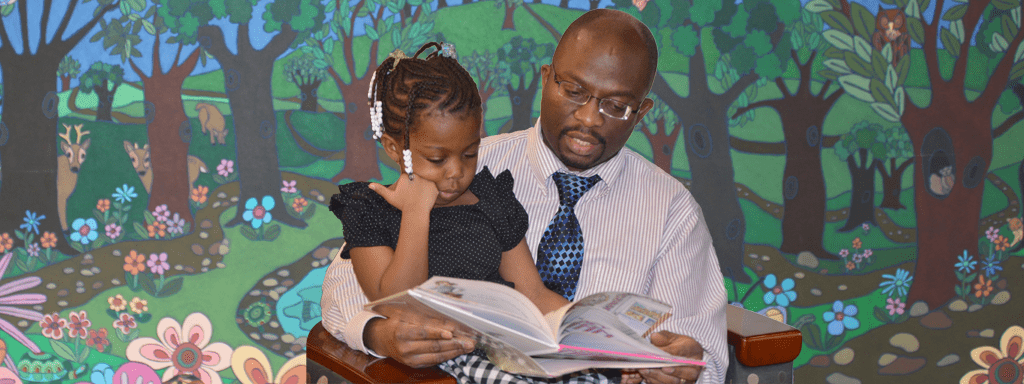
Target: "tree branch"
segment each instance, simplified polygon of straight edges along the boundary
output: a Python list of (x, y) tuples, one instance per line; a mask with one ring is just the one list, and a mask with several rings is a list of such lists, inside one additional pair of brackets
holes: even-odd
[(811, 74), (811, 67), (818, 51), (811, 51), (810, 56), (805, 64), (800, 63), (796, 50), (790, 50), (795, 63), (799, 69), (800, 75), (800, 80), (797, 92), (797, 94), (806, 93), (807, 95), (811, 95), (810, 86), (813, 78)]
[(194, 70), (199, 58), (201, 52), (201, 48), (196, 48), (187, 56), (185, 60), (182, 64), (172, 68), (169, 72), (183, 79), (189, 75)]
[(12, 44), (7, 33), (5, 23), (3, 22), (3, 18), (0, 18), (0, 41), (4, 45), (0, 49), (0, 54), (8, 55), (12, 55), (16, 52), (13, 49)]
[[(888, 171), (885, 166), (881, 166), (880, 168), (879, 166), (879, 171), (885, 179), (886, 178), (890, 178), (890, 173), (889, 175)], [(890, 158), (890, 167), (891, 167), (895, 170), (895, 158)]]
[(734, 83), (722, 96), (726, 100), (734, 100), (738, 97), (741, 92), (744, 92), (747, 87), (757, 81), (760, 76), (753, 72), (744, 75)]
[(781, 99), (771, 99), (767, 100), (764, 100), (749, 104), (745, 107), (738, 108), (736, 113), (731, 118), (736, 118), (746, 112), (750, 110), (762, 107), (769, 107), (778, 110), (781, 108), (780, 101)]
[(129, 58), (128, 62), (129, 62), (130, 66), (135, 73), (143, 80), (143, 84), (144, 84), (146, 79), (148, 78), (140, 68), (134, 63), (133, 59)]
[(209, 47), (205, 49), (209, 52), (220, 62), (223, 67), (226, 61), (230, 61), (233, 57), (233, 55), (226, 46), (223, 32), (220, 27), (211, 25), (206, 25), (199, 27), (198, 32), (199, 36), (204, 37), (209, 37), (211, 42)]
[[(346, 69), (352, 82), (356, 80), (354, 56), (352, 50), (353, 49), (343, 49), (343, 53)], [(344, 35), (342, 38), (343, 47), (353, 47), (353, 40), (352, 36)], [(360, 0), (352, 9), (352, 15), (358, 14), (361, 8), (365, 6), (366, 0)], [(355, 18), (350, 18), (349, 22), (350, 26), (349, 30), (353, 31)], [(370, 62), (375, 62), (377, 58), (375, 55), (370, 57)], [(341, 88), (342, 84), (340, 82), (337, 87)], [(370, 66), (367, 71), (369, 71), (374, 67)], [(321, 49), (324, 44), (321, 43)]]
[[(783, 98), (788, 98), (793, 96), (793, 92), (792, 94), (788, 89), (787, 85), (785, 84), (784, 79), (780, 76), (775, 79), (775, 83), (782, 93), (783, 94)], [(799, 90), (799, 85), (798, 88)]]
[(183, 49), (183, 44), (179, 42), (178, 45), (172, 65), (171, 70), (172, 70), (179, 65), (179, 63), (180, 55)]
[[(824, 99), (824, 95), (827, 91), (831, 85), (832, 81), (831, 79), (825, 81), (819, 91), (818, 95), (814, 96), (821, 99)], [(841, 86), (840, 89), (842, 89)]]
[(535, 12), (529, 6), (526, 2), (522, 3), (523, 8), (527, 10), (529, 14), (535, 18), (541, 25), (544, 28), (552, 35), (556, 43), (560, 40), (561, 34), (548, 22)]
[[(155, 77), (159, 75), (167, 73), (163, 71), (161, 58), (160, 54), (161, 40), (160, 42), (159, 29), (154, 36), (154, 40), (152, 50), (152, 76)], [(177, 57), (168, 71), (172, 70), (177, 62)], [(154, 14), (154, 19), (156, 18), (156, 14)]]
[(937, 0), (935, 6), (931, 23), (927, 23), (922, 19), (924, 34), (924, 40), (922, 43), (922, 48), (925, 54), (925, 58), (930, 84), (933, 90), (933, 95), (935, 89), (940, 86), (943, 82), (940, 71), (937, 52), (938, 41), (940, 41), (939, 28), (939, 18), (944, 5), (944, 0)]
[(248, 22), (238, 23), (236, 30), (236, 47), (239, 57), (246, 57), (248, 53), (255, 51), (254, 47), (252, 45), (249, 34)]
[[(22, 22), (20, 23), (24, 55), (28, 56), (31, 55), (31, 50), (29, 41), (28, 30), (27, 9), (27, 5), (28, 1), (18, 1), (18, 8), (19, 16)], [(45, 30), (40, 34), (45, 36)], [(42, 44), (39, 46), (42, 47)]]
[(293, 30), (290, 24), (282, 24), (280, 32), (272, 37), (270, 42), (265, 47), (259, 51), (264, 57), (270, 61), (272, 61), (285, 52), (297, 36), (297, 32)]
[(119, 7), (119, 3), (115, 2), (103, 7), (100, 12), (95, 15), (90, 21), (66, 40), (59, 40), (60, 44), (52, 44), (60, 47), (61, 55), (62, 56), (68, 52), (83, 39), (86, 35), (102, 18), (106, 13)]
[(987, 84), (981, 95), (971, 103), (979, 103), (984, 107), (986, 111), (990, 111), (995, 105), (1002, 93), (1009, 78), (1009, 74), (1013, 64), (1013, 59), (1022, 41), (1024, 41), (1024, 31), (1019, 31), (1010, 43), (1010, 48), (1000, 60), (989, 79)]
[(1005, 133), (1013, 126), (1017, 123), (1024, 119), (1024, 111), (1020, 111), (1016, 113), (1008, 117), (1008, 118), (992, 131), (993, 140), (999, 137)]
[(980, 20), (983, 11), (987, 6), (990, 1), (973, 1), (968, 4), (968, 8), (963, 18), (964, 26), (963, 30), (965, 35), (963, 44), (961, 43), (960, 54), (955, 61), (951, 78), (951, 84), (962, 85), (965, 79), (968, 55), (976, 26)]
[(43, 7), (41, 25), (40, 29), (39, 46), (42, 46), (46, 44), (46, 35), (48, 28), (48, 23), (53, 0), (43, 0)]
[(79, 0), (71, 0), (68, 8), (59, 25), (55, 33), (53, 41), (61, 41), (64, 33), (69, 24), (72, 15), (76, 8), (78, 4)]
[(914, 157), (912, 156), (903, 162), (897, 169), (894, 173), (901, 172), (907, 168), (907, 167), (915, 161)]
[[(830, 106), (834, 105), (837, 100), (846, 92), (842, 87), (838, 87), (840, 88), (826, 98), (824, 100), (825, 105), (830, 107)], [(827, 87), (823, 86), (821, 93), (822, 95), (827, 89)], [(825, 85), (830, 86), (830, 85), (827, 81)], [(911, 104), (907, 100), (906, 103)]]
[(755, 154), (782, 155), (786, 154), (786, 143), (782, 142), (768, 143), (751, 141), (738, 138), (734, 136), (729, 136), (729, 142), (732, 149), (742, 152)]

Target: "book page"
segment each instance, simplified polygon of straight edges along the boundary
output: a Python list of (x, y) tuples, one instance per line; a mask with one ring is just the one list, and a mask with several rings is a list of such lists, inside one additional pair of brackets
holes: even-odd
[(567, 311), (562, 319), (558, 332), (561, 334), (564, 328), (571, 322), (583, 316), (591, 316), (591, 312), (603, 312), (611, 316), (601, 316), (608, 321), (607, 325), (618, 328), (623, 334), (640, 339), (646, 338), (648, 332), (671, 316), (671, 306), (667, 304), (654, 299), (630, 293), (616, 292), (608, 292), (590, 295), (573, 304)]
[(468, 308), (473, 308), (472, 312), (476, 313), (478, 308), (485, 312), (495, 314), (517, 320), (523, 324), (528, 324), (530, 328), (543, 331), (548, 335), (553, 335), (543, 315), (537, 307), (524, 295), (512, 288), (503, 285), (490, 282), (435, 276), (419, 286), (419, 288), (432, 293), (439, 299)]
[(546, 371), (548, 377), (555, 377), (591, 368), (654, 368), (680, 365), (675, 363), (641, 362), (599, 361), (601, 360), (578, 360), (558, 359), (534, 358), (534, 361)]
[(590, 308), (582, 313), (577, 311), (577, 316), (564, 325), (558, 342), (562, 345), (558, 353), (544, 356), (572, 359), (580, 358), (593, 359), (603, 359), (621, 361), (641, 361), (648, 360), (661, 361), (672, 356), (649, 343), (647, 339), (641, 337), (632, 329), (623, 324), (610, 312)]

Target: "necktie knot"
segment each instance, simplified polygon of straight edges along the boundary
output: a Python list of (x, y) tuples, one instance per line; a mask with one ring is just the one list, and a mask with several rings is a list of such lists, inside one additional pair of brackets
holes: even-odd
[(595, 175), (587, 178), (570, 174), (560, 172), (556, 172), (552, 176), (558, 189), (560, 202), (562, 206), (574, 207), (581, 197), (601, 179), (599, 175)]

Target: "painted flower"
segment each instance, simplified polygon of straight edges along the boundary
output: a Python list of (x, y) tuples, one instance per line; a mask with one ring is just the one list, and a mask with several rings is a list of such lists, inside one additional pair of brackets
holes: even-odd
[(887, 298), (887, 304), (885, 308), (889, 311), (890, 316), (897, 314), (902, 315), (905, 311), (905, 303), (901, 302), (901, 298)]
[(297, 193), (297, 189), (295, 188), (297, 181), (295, 180), (286, 181), (288, 180), (282, 180), (283, 186), (281, 189), (282, 192), (287, 193)]
[(272, 319), (272, 311), (269, 305), (261, 301), (256, 301), (251, 304), (243, 311), (242, 316), (249, 325), (253, 327), (257, 327), (267, 323)]
[(107, 237), (111, 239), (115, 239), (119, 237), (121, 233), (122, 227), (115, 223), (105, 225), (105, 233)]
[(959, 262), (954, 265), (959, 270), (965, 273), (970, 273), (974, 268), (978, 261), (973, 260), (973, 256), (968, 254), (967, 250), (964, 250), (963, 255), (959, 256), (958, 257)]
[(177, 213), (174, 213), (172, 218), (166, 221), (168, 226), (167, 232), (173, 234), (181, 235), (184, 231), (185, 220)]
[(99, 199), (97, 203), (96, 209), (100, 211), (101, 213), (105, 213), (110, 207), (110, 200), (108, 199)]
[(9, 251), (13, 248), (13, 240), (8, 232), (0, 234), (0, 253), (3, 253)]
[(150, 238), (162, 237), (166, 236), (166, 231), (167, 225), (162, 222), (154, 222), (147, 225), (148, 234)]
[(39, 233), (38, 227), (41, 221), (47, 217), (44, 215), (38, 215), (34, 212), (26, 210), (26, 215), (23, 219), (24, 223), (18, 227), (26, 230), (26, 232), (31, 231), (38, 235)]
[(126, 184), (122, 184), (124, 186), (116, 188), (115, 193), (111, 196), (119, 202), (123, 203), (130, 202), (138, 196), (135, 192), (134, 187)]
[(975, 291), (975, 296), (979, 298), (983, 297), (988, 297), (994, 288), (990, 279), (986, 280), (983, 276), (979, 275), (979, 282), (974, 285)]
[(846, 267), (848, 270), (852, 270), (856, 268), (856, 266), (854, 262), (852, 261), (848, 262), (847, 261)]
[[(35, 287), (41, 283), (41, 278), (37, 276), (30, 276), (16, 279), (0, 284), (0, 315), (4, 315), (32, 321), (39, 321), (43, 319), (43, 314), (33, 310), (20, 308), (17, 306), (41, 304), (46, 301), (46, 296), (38, 293), (17, 293)], [(6, 333), (25, 346), (34, 353), (40, 353), (39, 348), (9, 321), (0, 316), (0, 332)], [(13, 257), (13, 253), (9, 253), (0, 258), (0, 280), (3, 277)]]
[(73, 230), (70, 236), (71, 241), (79, 242), (86, 246), (91, 242), (96, 240), (98, 236), (97, 230), (98, 226), (97, 221), (93, 218), (83, 219), (82, 217), (74, 220), (71, 226)]
[(793, 291), (795, 284), (794, 280), (791, 278), (787, 278), (777, 285), (777, 277), (773, 274), (768, 274), (763, 281), (766, 288), (766, 292), (763, 297), (763, 299), (766, 305), (778, 304), (779, 306), (786, 307), (797, 297), (797, 293)]
[(854, 249), (858, 249), (859, 250), (862, 246), (862, 242), (860, 238), (856, 238), (852, 241), (852, 245)]
[(865, 233), (868, 233), (870, 229), (870, 226), (868, 222), (864, 222), (861, 227)]
[(141, 314), (144, 312), (148, 311), (148, 303), (146, 299), (141, 299), (138, 297), (134, 297), (131, 301), (129, 305), (130, 309), (137, 314)]
[(846, 330), (850, 330), (859, 328), (859, 322), (855, 317), (859, 311), (855, 305), (851, 304), (844, 307), (843, 303), (837, 299), (833, 304), (831, 311), (827, 311), (823, 313), (823, 321), (828, 323), (827, 330), (829, 334), (836, 336), (840, 335)]
[(995, 238), (995, 240), (993, 243), (995, 246), (996, 251), (1001, 251), (1005, 250), (1010, 247), (1009, 246), (1009, 242), (1007, 238), (1001, 235), (1000, 235)]
[(849, 250), (847, 249), (841, 249), (839, 253), (839, 254), (842, 258), (846, 258), (849, 254)]
[(110, 342), (107, 338), (108, 333), (105, 328), (101, 328), (98, 330), (89, 330), (89, 335), (86, 342), (87, 346), (96, 348), (98, 352), (103, 352), (106, 347), (110, 345)]
[(1020, 383), (1024, 374), (1024, 370), (1021, 366), (1021, 361), (1024, 356), (1024, 328), (1015, 325), (1008, 328), (1001, 337), (1000, 349), (988, 346), (977, 347), (970, 352), (971, 357), (982, 369), (974, 370), (966, 373), (960, 380), (960, 384), (1007, 383)]
[(981, 269), (985, 269), (985, 275), (990, 277), (1003, 269), (1000, 265), (1001, 261), (996, 259), (994, 255), (990, 255), (989, 257), (985, 259), (982, 263)]
[(40, 240), (42, 247), (47, 249), (55, 247), (57, 242), (56, 235), (52, 232), (44, 232)]
[(87, 333), (88, 329), (91, 325), (91, 321), (89, 320), (86, 311), (73, 312), (73, 311), (69, 313), (69, 317), (67, 322), (68, 334), (70, 338), (80, 337), (81, 339), (85, 339), (88, 337)]
[(217, 372), (227, 369), (231, 363), (232, 348), (223, 342), (210, 343), (212, 336), (212, 325), (206, 315), (197, 312), (186, 317), (181, 325), (174, 319), (169, 317), (161, 319), (157, 326), (157, 333), (159, 340), (147, 337), (136, 339), (127, 345), (126, 356), (129, 360), (143, 363), (156, 370), (167, 368), (161, 379), (167, 381), (180, 373), (189, 373), (199, 377), (204, 384), (223, 384), (221, 377)]
[(171, 217), (171, 213), (168, 209), (167, 204), (162, 204), (158, 206), (152, 213), (157, 222), (166, 222)]
[(853, 259), (853, 260), (855, 263), (859, 263), (863, 261), (863, 257), (864, 258), (862, 254), (854, 254)]
[(136, 362), (129, 361), (119, 367), (114, 377), (119, 378), (119, 384), (161, 384), (160, 376), (148, 365)]
[(11, 369), (5, 368), (0, 364), (0, 383), (11, 384), (24, 384), (17, 373)]
[(632, 0), (632, 3), (636, 6), (639, 11), (643, 11), (645, 7), (649, 0)]
[(38, 243), (39, 242), (33, 242), (33, 243), (29, 245), (26, 249), (27, 253), (31, 256), (34, 257), (38, 257), (41, 250), (41, 248)]
[(229, 176), (233, 172), (233, 168), (234, 162), (231, 160), (226, 159), (222, 159), (220, 163), (217, 167), (218, 174), (224, 177)]
[(270, 211), (274, 209), (276, 203), (272, 197), (267, 195), (262, 198), (262, 204), (258, 203), (256, 198), (249, 198), (244, 206), (246, 210), (243, 214), (243, 220), (250, 221), (253, 228), (258, 228), (264, 224), (272, 221), (272, 215)]
[(909, 271), (902, 269), (897, 269), (895, 275), (887, 274), (883, 274), (883, 278), (889, 279), (878, 286), (884, 288), (883, 293), (889, 294), (890, 298), (894, 293), (898, 296), (905, 296), (911, 284), (913, 277), (909, 276)]
[(127, 302), (120, 293), (107, 299), (110, 309), (116, 312), (122, 311), (127, 307)]
[(39, 323), (42, 330), (42, 334), (46, 337), (51, 339), (58, 340), (63, 339), (64, 334), (63, 332), (67, 325), (66, 319), (61, 318), (58, 313), (54, 313), (43, 316)]
[[(114, 380), (114, 375), (115, 373), (113, 369), (109, 364), (103, 363), (97, 363), (90, 372), (90, 384), (113, 384)], [(123, 381), (118, 384), (125, 384)], [(83, 382), (78, 384), (84, 384)]]
[(300, 197), (293, 200), (292, 207), (296, 213), (301, 213), (305, 210), (304, 209), (308, 204), (307, 200), (301, 197)]
[(119, 329), (122, 333), (126, 335), (130, 333), (132, 329), (135, 329), (138, 325), (133, 317), (127, 313), (121, 313), (118, 319), (113, 322), (113, 326)]
[(137, 252), (136, 250), (131, 250), (128, 256), (125, 256), (124, 270), (128, 272), (134, 276), (141, 272), (145, 271), (145, 255)]
[(986, 237), (989, 241), (994, 243), (997, 236), (998, 236), (999, 231), (1000, 230), (992, 226), (991, 225), (987, 231), (986, 229)]
[(207, 201), (208, 187), (204, 185), (199, 185), (191, 190), (190, 196), (191, 200), (199, 204), (203, 204)]
[(862, 254), (862, 255), (864, 259), (868, 259), (873, 255), (873, 251), (870, 249), (866, 249)]
[(149, 255), (149, 259), (146, 264), (152, 272), (159, 275), (163, 275), (166, 271), (170, 269), (170, 265), (167, 261), (167, 252), (163, 252), (159, 254), (154, 253)]
[(273, 383), (307, 383), (306, 360), (306, 354), (293, 357), (282, 365), (275, 376), (268, 359), (262, 350), (249, 345), (243, 345), (233, 351), (231, 358), (231, 369), (242, 384), (264, 383), (269, 382), (270, 378), (274, 378)]

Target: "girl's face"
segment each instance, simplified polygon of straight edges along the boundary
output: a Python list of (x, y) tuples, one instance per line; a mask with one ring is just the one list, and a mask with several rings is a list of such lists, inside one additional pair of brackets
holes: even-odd
[[(480, 142), (479, 129), (482, 117), (477, 114), (458, 114), (454, 115), (433, 111), (417, 116), (416, 123), (410, 132), (413, 171), (416, 176), (434, 182), (439, 192), (434, 207), (469, 204), (472, 197), (465, 194), (475, 174), (477, 163), (477, 155)], [(402, 157), (403, 143), (392, 139), (384, 143), (388, 153), (398, 165), (404, 164)], [(403, 177), (407, 177), (402, 168)], [(390, 139), (390, 135), (384, 137)]]

